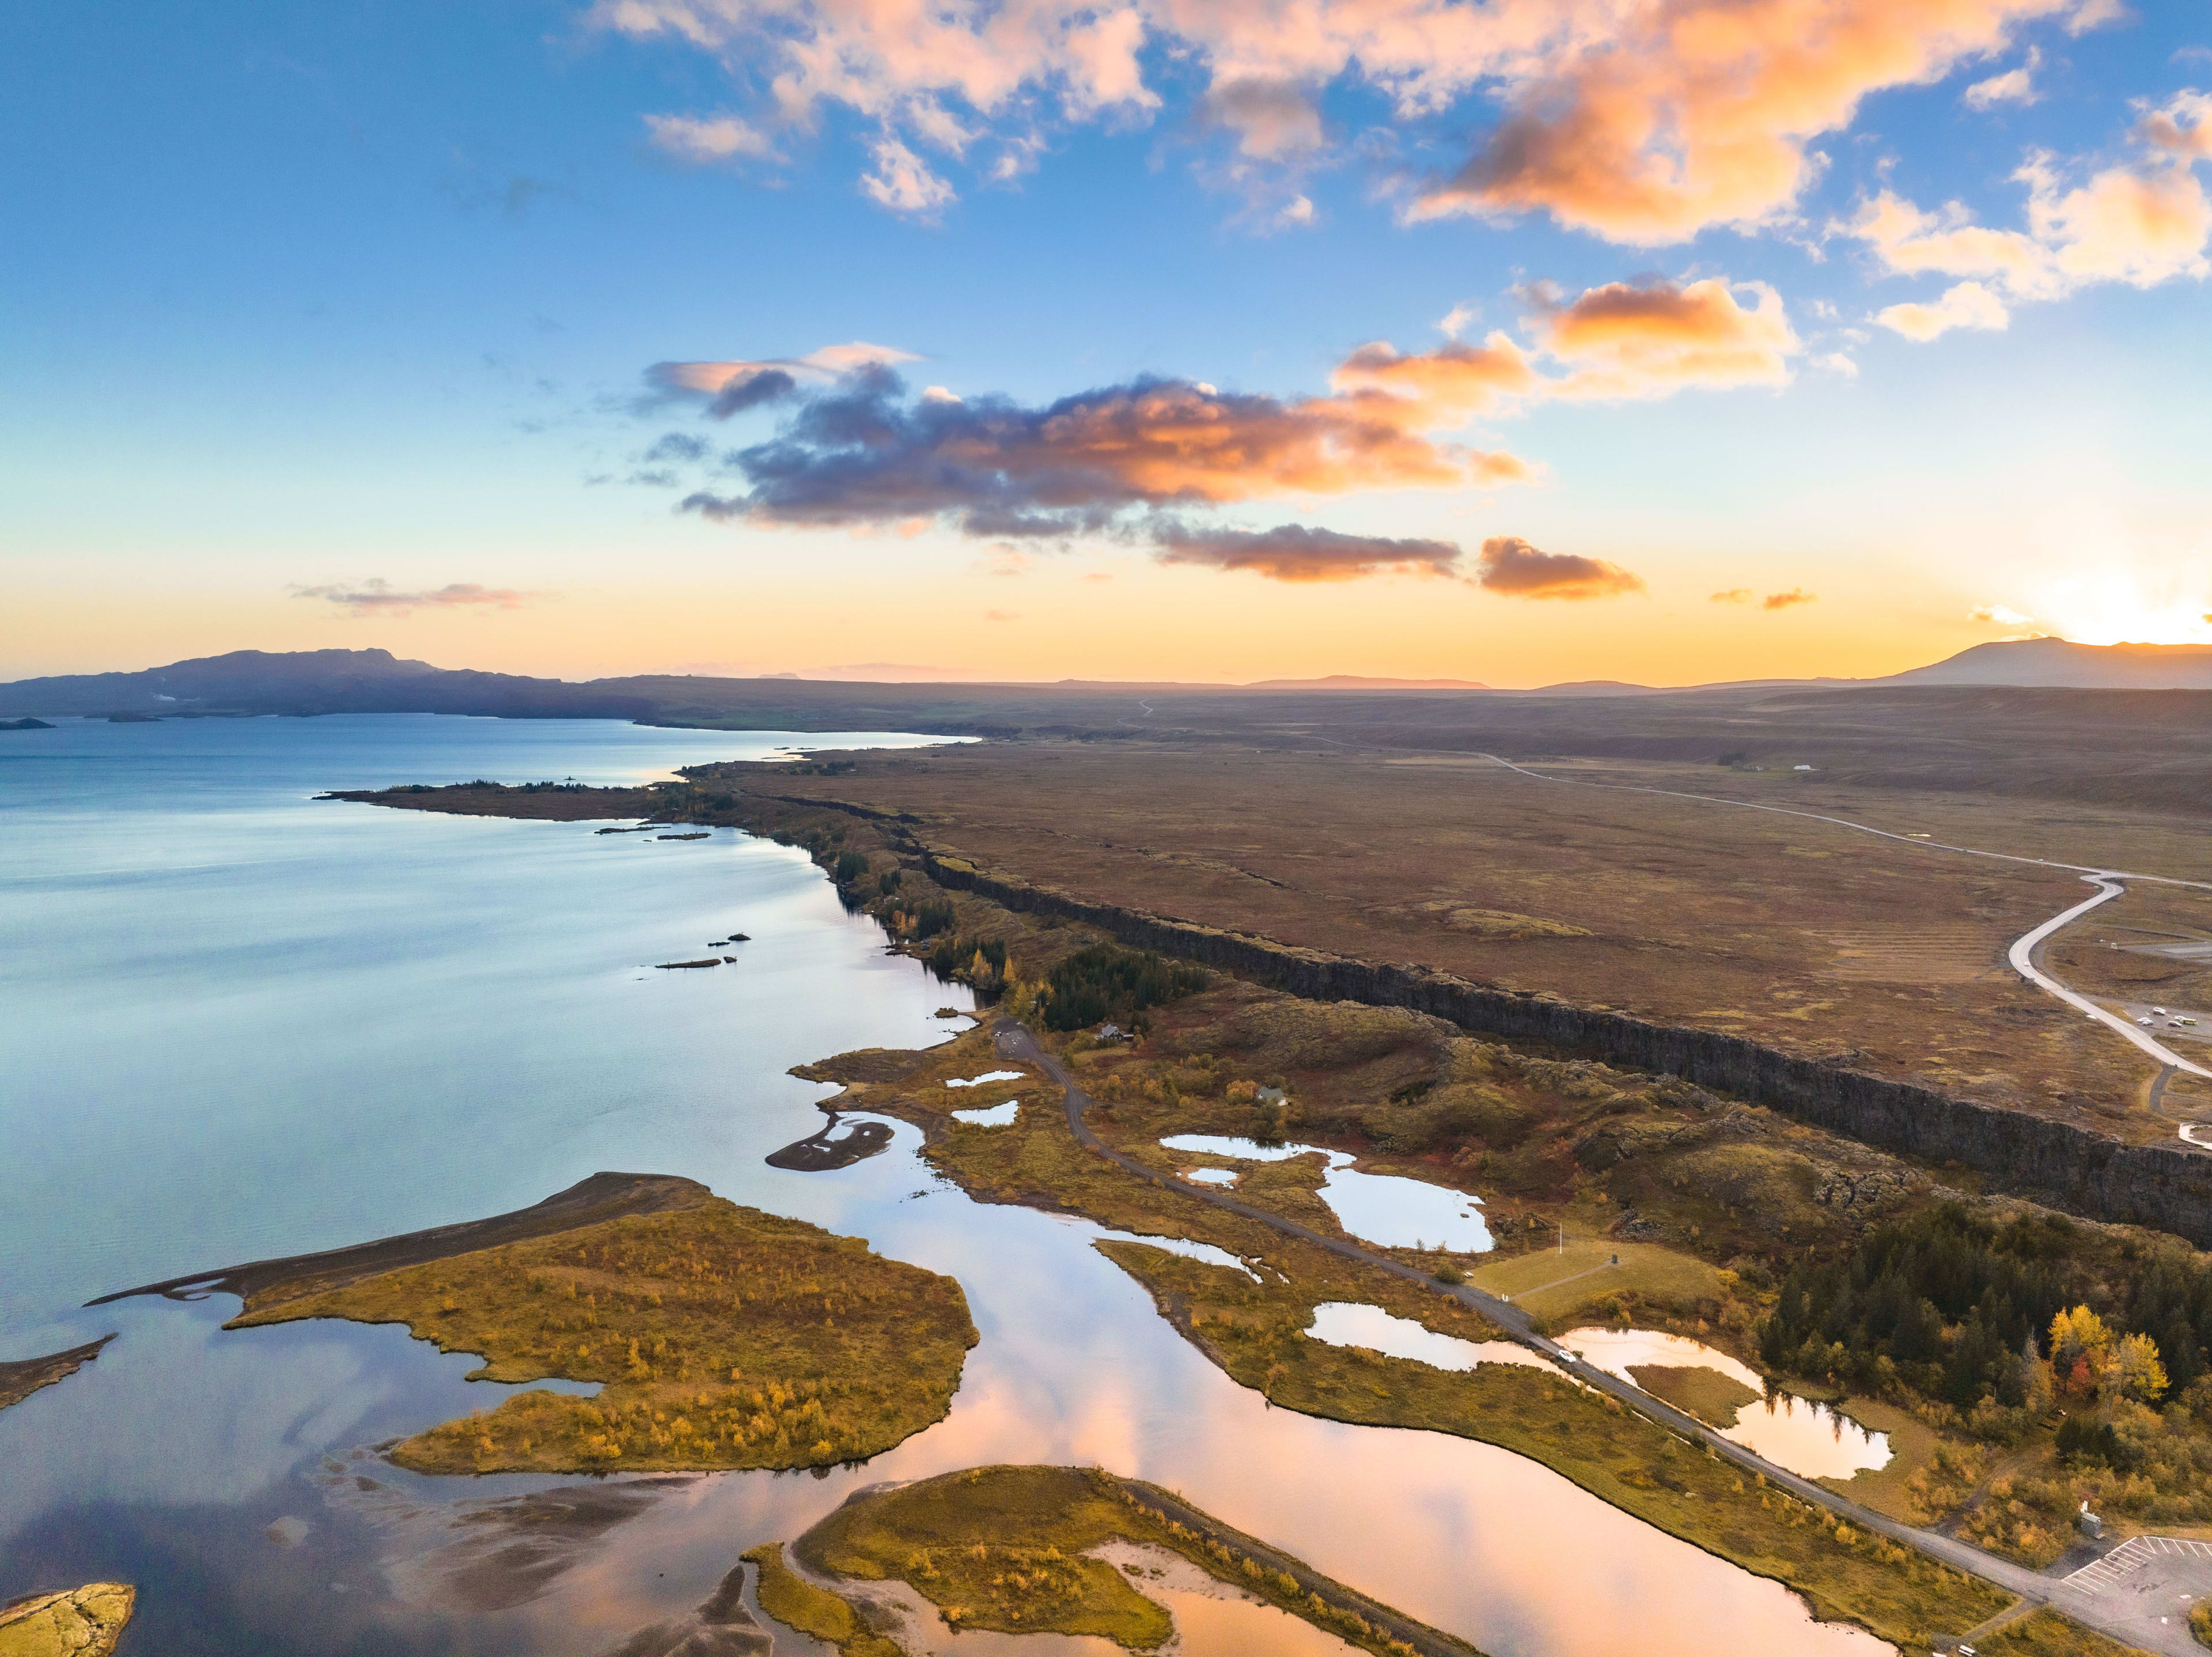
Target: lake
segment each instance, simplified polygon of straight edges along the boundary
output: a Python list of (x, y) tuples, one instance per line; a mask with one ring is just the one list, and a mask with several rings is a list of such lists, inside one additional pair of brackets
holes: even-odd
[[(1272, 1408), (1210, 1366), (1091, 1245), (1098, 1228), (1022, 1209), (975, 1204), (930, 1173), (904, 1124), (884, 1154), (827, 1174), (769, 1169), (763, 1154), (818, 1128), (821, 1087), (784, 1072), (842, 1049), (941, 1040), (940, 1006), (969, 1004), (850, 915), (804, 854), (723, 830), (690, 843), (313, 801), (323, 789), (471, 778), (637, 782), (696, 761), (925, 738), (655, 730), (605, 722), (364, 716), (123, 724), (0, 734), (0, 1131), (9, 1154), (0, 1216), (0, 1357), (25, 1358), (119, 1331), (97, 1362), (0, 1416), (0, 1597), (109, 1576), (140, 1585), (140, 1613), (124, 1648), (171, 1654), (601, 1654), (706, 1598), (746, 1546), (794, 1534), (861, 1486), (994, 1461), (1095, 1462), (1174, 1488), (1215, 1514), (1502, 1657), (1884, 1653), (1861, 1632), (1817, 1625), (1784, 1590), (1651, 1530), (1522, 1458), (1457, 1438), (1322, 1422)], [(638, 1479), (422, 1478), (389, 1467), (372, 1447), (494, 1400), (497, 1392), (401, 1330), (322, 1322), (222, 1333), (230, 1299), (76, 1308), (93, 1295), (188, 1271), (320, 1248), (523, 1206), (601, 1168), (688, 1174), (732, 1199), (809, 1220), (960, 1280), (981, 1334), (949, 1419), (860, 1469)], [(737, 929), (751, 936), (714, 972), (653, 972)], [(1225, 1657), (1232, 1646), (1192, 1629), (1188, 1657)]]

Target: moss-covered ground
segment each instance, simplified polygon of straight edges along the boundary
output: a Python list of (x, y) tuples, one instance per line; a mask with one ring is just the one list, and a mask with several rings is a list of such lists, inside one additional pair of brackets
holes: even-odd
[(782, 1544), (770, 1543), (749, 1550), (742, 1556), (758, 1569), (757, 1599), (767, 1614), (797, 1631), (835, 1646), (844, 1657), (904, 1657), (896, 1642), (872, 1630), (856, 1608), (844, 1599), (797, 1575), (784, 1561)]
[(1049, 1632), (1102, 1636), (1133, 1651), (1164, 1645), (1174, 1631), (1170, 1614), (1090, 1551), (1116, 1538), (1178, 1552), (1209, 1574), (1380, 1657), (1475, 1657), (1473, 1648), (1353, 1593), (1249, 1537), (1242, 1536), (1153, 1487), (1090, 1469), (1001, 1465), (966, 1471), (860, 1496), (836, 1511), (799, 1540), (793, 1550), (810, 1569), (853, 1581), (903, 1580), (936, 1606), (949, 1626), (1023, 1634)]
[(1757, 1401), (1760, 1394), (1741, 1382), (1707, 1367), (1662, 1366), (1632, 1366), (1628, 1372), (1643, 1390), (1720, 1429), (1734, 1425), (1743, 1405)]
[(404, 1441), (392, 1454), (399, 1465), (426, 1472), (801, 1467), (858, 1460), (881, 1452), (945, 1416), (975, 1333), (961, 1288), (951, 1279), (872, 1253), (863, 1241), (708, 1197), (694, 1207), (622, 1219), (386, 1273), (334, 1290), (290, 1299), (255, 1298), (236, 1325), (334, 1316), (367, 1323), (404, 1323), (444, 1350), (481, 1353), (487, 1362), (474, 1377), (516, 1383), (549, 1378), (604, 1383), (595, 1398), (533, 1390)]

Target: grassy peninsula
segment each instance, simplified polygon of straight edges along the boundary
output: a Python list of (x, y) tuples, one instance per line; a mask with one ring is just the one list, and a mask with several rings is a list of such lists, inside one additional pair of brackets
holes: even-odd
[(0, 1657), (106, 1657), (113, 1652), (136, 1608), (136, 1590), (128, 1584), (99, 1581), (72, 1591), (31, 1594), (0, 1607)]
[[(1049, 1632), (1103, 1637), (1132, 1650), (1155, 1650), (1176, 1633), (1170, 1612), (1094, 1550), (1117, 1540), (1178, 1554), (1218, 1581), (1288, 1612), (1377, 1657), (1480, 1657), (1474, 1648), (1326, 1578), (1295, 1559), (1224, 1526), (1158, 1488), (1091, 1468), (999, 1466), (973, 1469), (856, 1496), (799, 1538), (792, 1551), (806, 1569), (834, 1581), (904, 1581), (935, 1606), (949, 1628), (1027, 1635)], [(747, 1556), (763, 1564), (762, 1603), (774, 1616), (838, 1645), (847, 1657), (874, 1657), (896, 1649), (868, 1625), (865, 1609), (793, 1576), (774, 1546)]]
[(405, 1325), (444, 1350), (482, 1353), (486, 1363), (471, 1377), (517, 1383), (550, 1378), (603, 1383), (595, 1398), (534, 1391), (405, 1440), (392, 1453), (402, 1466), (437, 1473), (805, 1467), (859, 1460), (885, 1450), (945, 1416), (976, 1333), (956, 1281), (872, 1252), (864, 1241), (737, 1205), (696, 1187), (694, 1201), (404, 1267), (301, 1295), (282, 1281), (253, 1294), (233, 1327), (326, 1317)]

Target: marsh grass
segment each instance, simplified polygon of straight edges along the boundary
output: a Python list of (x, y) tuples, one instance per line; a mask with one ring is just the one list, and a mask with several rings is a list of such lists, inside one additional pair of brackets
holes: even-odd
[(1981, 1657), (2148, 1657), (2138, 1648), (2124, 1646), (2069, 1619), (2046, 1607), (1975, 1642)]
[(757, 1597), (764, 1612), (800, 1633), (835, 1646), (844, 1657), (905, 1657), (899, 1645), (870, 1628), (857, 1609), (847, 1600), (799, 1577), (784, 1563), (782, 1544), (771, 1542), (747, 1551), (741, 1556), (758, 1570)]
[(936, 1605), (949, 1627), (1018, 1634), (1054, 1633), (1103, 1637), (1134, 1651), (1157, 1649), (1175, 1633), (1171, 1616), (1090, 1551), (1115, 1538), (1176, 1551), (1212, 1575), (1380, 1657), (1415, 1657), (1415, 1653), (1476, 1654), (1463, 1642), (1407, 1619), (1143, 1484), (1091, 1468), (1000, 1466), (969, 1470), (857, 1497), (800, 1538), (793, 1550), (812, 1570), (854, 1581), (903, 1580)]
[(1711, 1368), (1655, 1365), (1632, 1367), (1629, 1373), (1645, 1392), (1722, 1430), (1735, 1424), (1741, 1408), (1759, 1399), (1759, 1392)]
[(517, 1383), (548, 1378), (604, 1383), (596, 1398), (531, 1391), (404, 1441), (392, 1454), (398, 1464), (424, 1472), (802, 1467), (859, 1460), (883, 1451), (945, 1416), (975, 1332), (956, 1281), (872, 1252), (863, 1242), (709, 1197), (695, 1207), (621, 1219), (382, 1274), (337, 1289), (284, 1300), (283, 1285), (254, 1298), (233, 1327), (331, 1316), (367, 1323), (403, 1323), (443, 1350), (481, 1353), (487, 1362), (471, 1378)]

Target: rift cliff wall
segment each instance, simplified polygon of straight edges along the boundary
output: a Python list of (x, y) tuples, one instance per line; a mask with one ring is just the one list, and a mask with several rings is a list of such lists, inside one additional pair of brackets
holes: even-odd
[(899, 832), (940, 886), (977, 892), (1016, 911), (1057, 915), (1097, 927), (1127, 944), (1225, 969), (1310, 998), (1402, 1007), (1436, 1015), (1474, 1032), (1540, 1041), (1624, 1066), (1680, 1076), (1879, 1148), (1935, 1163), (1956, 1162), (1982, 1172), (1997, 1188), (2090, 1218), (2154, 1227), (2212, 1248), (2212, 1158), (2176, 1145), (2132, 1145), (2082, 1128), (1778, 1051), (1738, 1037), (1655, 1023), (1612, 1012), (1583, 1009), (1546, 995), (1499, 990), (1425, 967), (1367, 962), (1085, 899), (993, 874), (956, 855)]

